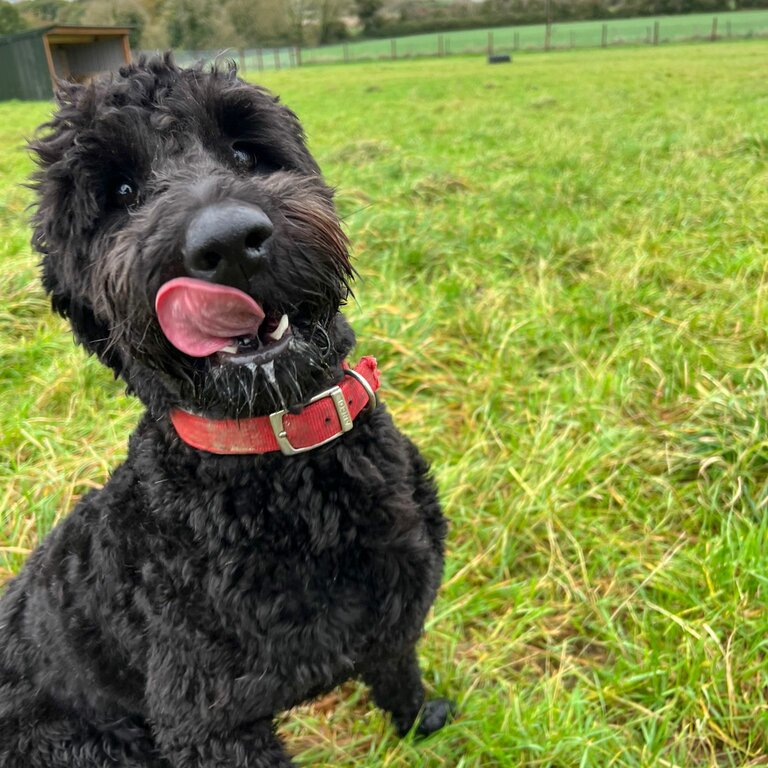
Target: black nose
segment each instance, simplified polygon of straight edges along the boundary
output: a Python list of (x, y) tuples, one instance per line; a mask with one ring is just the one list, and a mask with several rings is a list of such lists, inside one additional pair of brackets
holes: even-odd
[(183, 255), (184, 265), (189, 276), (217, 283), (230, 285), (244, 289), (248, 289), (248, 279), (260, 268), (266, 257), (265, 242), (273, 233), (273, 224), (261, 208), (241, 202), (224, 202), (209, 205), (196, 212), (187, 227), (184, 240)]

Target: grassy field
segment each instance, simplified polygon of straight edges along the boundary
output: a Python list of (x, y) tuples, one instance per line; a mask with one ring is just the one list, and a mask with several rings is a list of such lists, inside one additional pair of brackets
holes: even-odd
[[(656, 40), (661, 44), (710, 39), (714, 30), (718, 41), (734, 39), (768, 36), (768, 9), (590, 21), (556, 21), (552, 26), (549, 44), (552, 49), (590, 48), (623, 45), (646, 45)], [(537, 51), (545, 48), (545, 24), (526, 25), (409, 35), (390, 39), (372, 39), (301, 49), (302, 64), (322, 64), (346, 61), (362, 61), (487, 52), (491, 32), (494, 53)], [(293, 48), (261, 50), (246, 48), (240, 60), (250, 72), (293, 67), (297, 64)], [(180, 62), (190, 64), (201, 58), (215, 58), (220, 51), (178, 51), (177, 56)], [(712, 29), (715, 17), (718, 25)]]
[[(431, 458), (452, 523), (445, 581), (420, 649), (430, 689), (456, 698), (463, 714), (457, 722), (424, 743), (397, 740), (358, 684), (293, 713), (281, 727), (302, 765), (476, 768), (495, 766), (752, 766), (768, 764), (768, 428), (765, 397), (768, 391), (768, 120), (767, 43), (754, 43), (562, 53), (521, 58), (509, 67), (489, 67), (479, 58), (305, 69), (270, 74), (264, 81), (300, 114), (347, 223), (362, 277), (348, 313), (359, 334), (359, 353), (376, 354), (385, 372), (383, 396), (400, 424)], [(125, 451), (126, 438), (140, 411), (105, 370), (76, 350), (63, 323), (49, 316), (29, 247), (24, 213), (31, 196), (19, 186), (31, 164), (19, 147), (50, 106), (2, 104), (0, 108), (0, 507), (0, 555), (6, 576), (84, 490), (102, 482)]]
[[(655, 34), (660, 44), (710, 39), (713, 32), (713, 19), (717, 17), (716, 35), (718, 41), (768, 35), (768, 9), (607, 20), (556, 22), (551, 27), (550, 48), (555, 49), (588, 48), (623, 45), (644, 45), (653, 42)], [(301, 49), (302, 64), (323, 64), (346, 61), (363, 61), (474, 53), (483, 53), (488, 50), (489, 32), (492, 33), (493, 49), (496, 53), (537, 51), (545, 48), (545, 24), (539, 24), (411, 35), (390, 39), (373, 39)], [(265, 50), (247, 49), (240, 60), (249, 72), (294, 67), (296, 63), (295, 49), (283, 48)], [(220, 51), (179, 51), (176, 56), (181, 63), (190, 64), (201, 58), (215, 58)]]
[[(718, 18), (717, 34), (722, 37), (729, 36), (742, 37), (768, 33), (768, 10), (751, 10), (745, 11), (587, 21), (556, 21), (552, 26), (550, 45), (554, 48), (587, 47), (598, 47), (602, 45), (603, 26), (607, 27), (607, 45), (632, 44), (643, 44), (653, 41), (653, 24), (658, 23), (658, 38), (661, 43), (711, 37), (714, 16)], [(447, 32), (442, 34), (444, 51), (450, 53), (484, 52), (487, 48), (489, 31), (493, 33), (494, 49), (498, 52), (510, 52), (515, 49), (532, 50), (545, 48), (545, 24)], [(438, 51), (438, 33), (430, 33), (395, 38), (395, 51), (398, 57), (436, 55)], [(348, 54), (351, 59), (382, 59), (392, 57), (392, 47), (389, 39), (359, 41), (348, 45)], [(310, 63), (340, 61), (345, 58), (343, 45), (339, 44), (303, 50), (302, 61)], [(274, 63), (268, 56), (265, 60), (267, 67)], [(251, 56), (248, 63), (255, 67), (255, 62)]]

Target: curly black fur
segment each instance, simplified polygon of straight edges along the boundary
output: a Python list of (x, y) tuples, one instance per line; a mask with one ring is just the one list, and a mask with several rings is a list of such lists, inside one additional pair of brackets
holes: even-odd
[[(353, 273), (329, 191), (306, 147), (299, 121), (277, 99), (226, 70), (180, 69), (167, 57), (131, 65), (110, 79), (62, 89), (57, 112), (31, 146), (39, 161), (34, 243), (43, 255), (43, 281), (55, 309), (69, 319), (77, 340), (122, 378), (148, 409), (130, 440), (128, 457), (102, 489), (90, 492), (38, 547), (0, 601), (0, 765), (9, 768), (259, 768), (291, 765), (273, 728), (274, 715), (359, 675), (402, 734), (414, 725), (425, 699), (414, 649), (441, 578), (445, 524), (426, 464), (414, 446), (396, 430), (383, 406), (359, 418), (354, 429), (333, 443), (300, 456), (217, 456), (181, 443), (167, 415), (176, 406), (222, 418), (266, 413), (281, 404), (296, 410), (313, 394), (341, 378), (341, 364), (355, 340), (340, 312)], [(204, 205), (227, 199), (258, 205), (275, 224), (266, 269), (237, 286), (261, 302), (290, 314), (295, 336), (270, 375), (187, 357), (167, 342), (158, 325), (152, 302), (161, 283), (185, 273), (179, 245), (190, 214)], [(231, 159), (233, 142), (246, 143), (259, 160), (247, 173)], [(421, 731), (441, 727), (449, 706), (437, 703)], [(121, 206), (114, 190), (127, 182), (133, 191), (130, 206)]]

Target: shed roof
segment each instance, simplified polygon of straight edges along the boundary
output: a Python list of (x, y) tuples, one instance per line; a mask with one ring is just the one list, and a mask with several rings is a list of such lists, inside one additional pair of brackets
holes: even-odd
[[(70, 42), (71, 38), (121, 36), (130, 34), (133, 28), (129, 26), (118, 27), (108, 26), (90, 26), (54, 24), (8, 35), (0, 35), (0, 44), (47, 35), (52, 42)], [(50, 38), (63, 38), (52, 40)]]

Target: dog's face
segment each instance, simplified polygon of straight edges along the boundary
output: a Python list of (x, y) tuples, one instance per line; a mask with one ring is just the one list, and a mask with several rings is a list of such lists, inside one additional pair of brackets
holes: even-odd
[(31, 143), (40, 167), (35, 179), (39, 200), (35, 216), (34, 244), (43, 254), (43, 280), (55, 309), (70, 319), (77, 339), (126, 380), (129, 385), (155, 413), (177, 406), (216, 417), (253, 415), (305, 402), (332, 374), (353, 343), (351, 332), (339, 313), (352, 276), (346, 244), (328, 189), (305, 145), (303, 132), (295, 115), (265, 91), (238, 80), (233, 71), (180, 70), (167, 57), (126, 67), (119, 76), (90, 85), (69, 87), (59, 96), (59, 107), (45, 133)]

